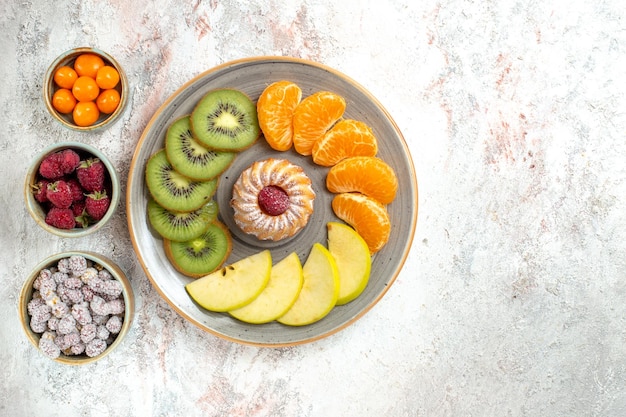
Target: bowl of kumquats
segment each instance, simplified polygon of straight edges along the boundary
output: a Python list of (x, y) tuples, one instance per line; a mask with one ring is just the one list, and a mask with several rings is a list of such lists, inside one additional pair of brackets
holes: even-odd
[(122, 115), (127, 100), (128, 92), (128, 83), (125, 73), (117, 61), (110, 55), (97, 49), (88, 47), (81, 47), (64, 52), (51, 64), (46, 73), (44, 81), (43, 93), (46, 106), (52, 116), (65, 127), (80, 131), (95, 131), (111, 125)]

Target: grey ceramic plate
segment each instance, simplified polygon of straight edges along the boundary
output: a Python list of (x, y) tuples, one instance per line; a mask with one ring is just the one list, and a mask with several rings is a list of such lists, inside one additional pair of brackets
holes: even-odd
[[(207, 332), (235, 342), (259, 346), (288, 346), (310, 342), (332, 334), (346, 327), (362, 316), (379, 301), (399, 274), (408, 255), (417, 222), (417, 180), (407, 146), (398, 128), (381, 104), (360, 85), (337, 71), (319, 64), (299, 59), (276, 57), (261, 57), (230, 62), (210, 70), (189, 81), (170, 97), (158, 110), (145, 129), (137, 145), (130, 168), (127, 192), (127, 213), (130, 232), (135, 251), (147, 275), (158, 292), (180, 315)], [(388, 207), (392, 225), (390, 240), (373, 258), (370, 281), (362, 294), (355, 300), (343, 306), (336, 307), (324, 318), (316, 323), (301, 327), (288, 327), (275, 322), (261, 325), (245, 324), (226, 314), (209, 312), (196, 305), (189, 297), (184, 288), (190, 279), (180, 274), (171, 266), (164, 253), (162, 241), (149, 225), (146, 214), (148, 195), (144, 181), (145, 164), (149, 157), (164, 146), (164, 134), (172, 121), (191, 112), (196, 103), (209, 91), (218, 88), (235, 88), (247, 93), (255, 102), (268, 84), (279, 80), (291, 80), (300, 86), (305, 97), (319, 90), (332, 91), (346, 98), (347, 106), (344, 117), (363, 121), (370, 125), (379, 141), (379, 156), (394, 168), (399, 180), (399, 190), (396, 198)], [(227, 264), (269, 247), (274, 263), (295, 250), (303, 264), (314, 242), (327, 244), (326, 222), (336, 219), (331, 208), (332, 195), (324, 188), (327, 169), (313, 164), (311, 158), (298, 155), (294, 150), (279, 152), (272, 150), (261, 137), (254, 146), (238, 155), (234, 162), (222, 176), (215, 198), (220, 207), (220, 218), (230, 229), (233, 236), (233, 249)], [(303, 167), (313, 182), (317, 194), (314, 213), (305, 229), (290, 240), (269, 244), (241, 234), (234, 224), (229, 203), (233, 184), (241, 172), (253, 162), (268, 157), (285, 158)]]

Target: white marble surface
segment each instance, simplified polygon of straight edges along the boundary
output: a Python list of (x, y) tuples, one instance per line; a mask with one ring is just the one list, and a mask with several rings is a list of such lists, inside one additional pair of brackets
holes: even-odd
[[(547, 1), (367, 1), (287, 0), (253, 1), (93, 0), (5, 0), (0, 3), (0, 123), (4, 132), (0, 143), (1, 205), (0, 297), (0, 416), (27, 416), (626, 416), (626, 271), (624, 204), (626, 200), (626, 81), (626, 14), (621, 0), (553, 2)], [(410, 146), (420, 186), (419, 222), (411, 253), (401, 274), (382, 301), (358, 322), (334, 336), (303, 346), (275, 349), (244, 346), (218, 339), (185, 322), (155, 292), (132, 251), (123, 204), (110, 224), (95, 236), (73, 240), (54, 238), (38, 228), (23, 208), (22, 185), (29, 161), (45, 146), (63, 140), (80, 140), (104, 150), (119, 170), (124, 186), (135, 144), (152, 114), (181, 84), (213, 66), (234, 59), (262, 55), (286, 55), (310, 59), (334, 67), (368, 88), (392, 114)], [(120, 349), (97, 363), (76, 369), (56, 364), (35, 351), (22, 333), (17, 314), (17, 297), (24, 277), (40, 259), (65, 249), (91, 249), (111, 257), (130, 275), (137, 299), (136, 321)], [(124, 118), (106, 132), (91, 134), (67, 132), (47, 115), (41, 97), (42, 78), (48, 64), (64, 50), (83, 45), (96, 46), (114, 55), (125, 67), (133, 92)]]

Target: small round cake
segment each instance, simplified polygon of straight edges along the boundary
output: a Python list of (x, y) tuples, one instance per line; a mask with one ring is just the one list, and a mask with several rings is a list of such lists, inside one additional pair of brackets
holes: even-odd
[(256, 236), (259, 240), (267, 240), (278, 241), (293, 236), (305, 227), (314, 209), (315, 192), (312, 187), (312, 183), (302, 168), (284, 159), (269, 158), (265, 160), (254, 162), (250, 167), (243, 171), (233, 186), (233, 194), (230, 204), (234, 211), (234, 221), (243, 232)]

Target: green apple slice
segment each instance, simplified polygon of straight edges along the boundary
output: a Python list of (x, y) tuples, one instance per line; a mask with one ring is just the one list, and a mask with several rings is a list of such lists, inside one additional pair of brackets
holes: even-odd
[(250, 303), (238, 309), (228, 312), (234, 317), (244, 322), (255, 324), (260, 324), (270, 322), (283, 315), (292, 306), (299, 294), (303, 283), (303, 271), (301, 263), (297, 254), (294, 251), (271, 268), (270, 278), (264, 290)]
[(332, 309), (336, 303), (339, 291), (339, 281), (337, 267), (333, 258), (329, 251), (319, 243), (315, 243), (303, 267), (303, 286), (293, 306), (282, 316), (276, 320), (283, 324), (293, 326), (301, 326), (313, 323), (325, 317)]
[(242, 307), (256, 298), (263, 290), (269, 280), (272, 263), (270, 250), (265, 250), (235, 262), (201, 278), (195, 280), (184, 287), (192, 299), (205, 309), (218, 312), (224, 312)]
[(351, 227), (345, 224), (336, 222), (330, 222), (327, 224), (328, 236), (328, 248), (336, 263), (339, 275), (339, 280), (340, 284), (337, 305), (343, 305), (355, 299), (363, 292), (367, 285), (370, 276), (371, 268), (371, 255), (367, 245), (363, 238)]

